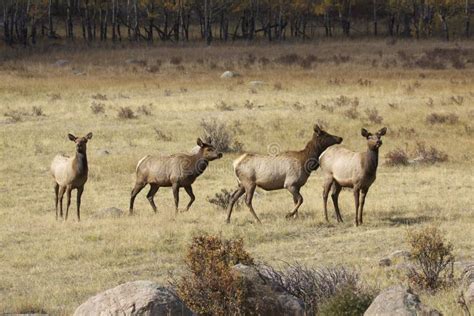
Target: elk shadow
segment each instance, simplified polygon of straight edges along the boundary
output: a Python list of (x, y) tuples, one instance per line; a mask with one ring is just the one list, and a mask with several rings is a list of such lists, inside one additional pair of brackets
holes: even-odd
[(393, 210), (380, 219), (386, 223), (390, 226), (401, 226), (399, 225), (410, 226), (415, 225), (423, 223), (431, 222), (435, 219), (434, 218), (433, 216), (422, 215), (412, 216), (403, 216), (403, 212), (401, 211)]

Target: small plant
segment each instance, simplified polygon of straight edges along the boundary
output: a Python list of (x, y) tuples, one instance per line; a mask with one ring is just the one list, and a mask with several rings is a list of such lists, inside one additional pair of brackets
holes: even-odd
[(252, 110), (254, 107), (254, 103), (248, 100), (246, 100), (244, 104), (244, 107), (247, 109)]
[(376, 108), (371, 108), (373, 109), (366, 109), (365, 112), (368, 120), (372, 123), (377, 124), (381, 124), (383, 121), (383, 117), (381, 116)]
[(121, 119), (132, 119), (136, 118), (136, 116), (132, 109), (129, 107), (120, 107), (118, 111), (118, 117)]
[(137, 110), (138, 113), (143, 115), (148, 116), (152, 115), (152, 103), (151, 103), (147, 105), (141, 105)]
[(301, 102), (296, 101), (298, 102), (293, 103), (291, 106), (292, 109), (296, 111), (301, 111), (305, 109), (305, 105), (300, 103)]
[(39, 106), (33, 106), (32, 109), (32, 115), (35, 116), (43, 116), (45, 115), (41, 107)]
[(427, 106), (429, 107), (433, 107), (434, 105), (434, 100), (430, 97), (429, 97), (427, 102), (426, 103)]
[(372, 86), (372, 81), (368, 80), (369, 79), (365, 79), (359, 78), (357, 82), (359, 86), (365, 87), (369, 87)]
[(172, 57), (170, 59), (170, 64), (176, 65), (180, 65), (182, 62), (182, 57), (176, 56)]
[(404, 150), (400, 148), (396, 148), (396, 149), (389, 151), (386, 156), (386, 164), (390, 166), (394, 166), (401, 165), (405, 166), (409, 164), (409, 158), (408, 153)]
[(451, 96), (450, 100), (457, 105), (461, 106), (462, 105), (464, 101), (464, 97), (462, 96)]
[(260, 59), (258, 60), (261, 65), (263, 66), (267, 66), (270, 62), (270, 60), (269, 59), (265, 57), (260, 57), (262, 58), (258, 58)]
[(61, 94), (59, 93), (53, 93), (49, 95), (51, 103), (52, 102), (57, 101), (62, 99)]
[(172, 91), (168, 89), (165, 89), (164, 92), (164, 96), (166, 96), (167, 97), (172, 95)]
[(273, 87), (275, 91), (281, 91), (283, 88), (281, 82), (277, 82), (275, 83), (274, 83)]
[(215, 106), (217, 110), (224, 111), (233, 111), (233, 107), (225, 102), (221, 100), (222, 101), (217, 102)]
[[(227, 190), (228, 189), (221, 189), (221, 191), (217, 193), (215, 193), (213, 197), (208, 197), (207, 200), (210, 203), (216, 206), (221, 209), (226, 210), (230, 202), (232, 192)], [(240, 198), (236, 203), (235, 205), (236, 207), (240, 207), (242, 201)]]
[(444, 162), (448, 160), (448, 155), (432, 146), (431, 145), (428, 149), (423, 142), (419, 142), (416, 144), (415, 155), (416, 156), (415, 160), (420, 162), (425, 163), (433, 164), (439, 162)]
[(459, 120), (459, 116), (454, 113), (443, 114), (441, 113), (431, 113), (426, 117), (426, 121), (427, 123), (432, 125), (437, 124), (451, 124), (449, 125), (456, 124)]
[(452, 253), (453, 248), (452, 244), (446, 241), (442, 235), (441, 231), (435, 227), (428, 227), (420, 230), (408, 232), (407, 240), (410, 245), (412, 257), (416, 264), (416, 268), (412, 268), (409, 273), (409, 277), (410, 281), (414, 286), (434, 291), (444, 286), (450, 285), (453, 280), (453, 272), (454, 256)]
[(191, 244), (188, 248), (185, 260), (186, 270), (186, 275), (179, 279), (176, 283), (177, 294), (191, 310), (200, 315), (243, 315), (250, 314), (255, 310), (255, 306), (248, 303), (247, 299), (251, 290), (251, 285), (241, 277), (235, 275), (232, 271), (232, 266), (239, 263), (250, 265), (254, 264), (253, 258), (244, 250), (242, 239), (232, 240), (224, 240), (216, 236), (210, 235), (203, 235), (194, 238)]
[(18, 122), (22, 121), (22, 113), (18, 111), (12, 110), (11, 111), (5, 112), (4, 115), (5, 117), (9, 117), (12, 122)]
[(91, 104), (90, 108), (93, 114), (98, 114), (105, 113), (105, 104), (101, 103), (98, 103), (94, 101)]
[(293, 65), (297, 63), (301, 60), (301, 57), (298, 55), (294, 53), (289, 54), (283, 55), (282, 55), (274, 61), (280, 64), (289, 66)]
[(353, 119), (357, 119), (359, 116), (360, 115), (357, 109), (357, 107), (352, 107), (343, 112), (343, 114), (346, 118)]
[(156, 136), (159, 141), (163, 141), (168, 142), (172, 140), (172, 138), (156, 127), (154, 127), (155, 134)]
[(233, 134), (224, 123), (219, 122), (215, 120), (202, 120), (200, 124), (203, 129), (204, 134), (203, 138), (206, 142), (210, 143), (215, 146), (218, 151), (223, 152), (230, 152), (234, 150), (231, 146), (233, 139)]
[(91, 96), (92, 98), (92, 99), (101, 101), (105, 101), (107, 100), (107, 96), (104, 94), (97, 93), (97, 94)]
[(319, 310), (318, 316), (334, 316), (339, 315), (362, 316), (368, 308), (372, 302), (375, 297), (374, 291), (363, 291), (359, 289), (350, 287), (346, 287), (336, 292), (338, 293), (330, 298), (323, 304)]

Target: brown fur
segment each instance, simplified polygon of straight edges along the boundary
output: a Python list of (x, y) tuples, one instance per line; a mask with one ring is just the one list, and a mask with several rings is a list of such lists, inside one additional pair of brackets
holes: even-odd
[(382, 144), (381, 138), (386, 132), (386, 128), (383, 128), (373, 135), (363, 128), (360, 134), (367, 139), (368, 148), (366, 152), (354, 152), (339, 146), (328, 148), (320, 157), (319, 162), (325, 178), (323, 193), (324, 210), (326, 221), (328, 221), (327, 206), (327, 201), (329, 193), (332, 187), (332, 192), (331, 196), (334, 204), (337, 221), (341, 222), (343, 221), (338, 204), (338, 197), (342, 187), (346, 187), (353, 188), (354, 193), (356, 213), (355, 222), (356, 226), (363, 223), (363, 210), (366, 196), (370, 187), (376, 179), (376, 174), (378, 163), (379, 148)]
[(253, 208), (252, 203), (255, 188), (258, 187), (268, 191), (273, 190), (286, 189), (292, 194), (295, 205), (293, 210), (286, 217), (296, 217), (299, 208), (303, 202), (303, 198), (300, 193), (300, 189), (306, 182), (311, 172), (318, 168), (318, 163), (317, 159), (322, 152), (331, 145), (337, 144), (342, 142), (342, 138), (330, 134), (324, 131), (317, 125), (315, 125), (313, 137), (302, 151), (288, 151), (275, 156), (252, 154), (244, 154), (234, 161), (234, 170), (239, 182), (239, 188), (233, 192), (229, 203), (227, 221), (229, 224), (234, 203), (246, 192), (246, 203), (251, 213), (260, 224), (260, 221)]
[(150, 184), (150, 190), (146, 197), (155, 213), (157, 210), (154, 200), (154, 196), (160, 187), (172, 187), (176, 210), (178, 213), (179, 195), (179, 188), (184, 187), (190, 198), (190, 201), (186, 208), (187, 212), (195, 199), (191, 185), (192, 185), (198, 176), (202, 174), (207, 167), (209, 162), (222, 157), (222, 153), (217, 152), (212, 145), (203, 143), (201, 139), (197, 139), (198, 149), (194, 150), (191, 154), (178, 154), (167, 156), (152, 156), (148, 155), (142, 158), (138, 163), (136, 169), (136, 182), (131, 194), (129, 214), (133, 214), (133, 206), (136, 195), (148, 184)]
[(76, 137), (72, 134), (68, 134), (69, 140), (76, 142), (76, 153), (74, 157), (71, 157), (61, 154), (56, 155), (52, 162), (50, 170), (55, 182), (55, 198), (56, 220), (58, 217), (58, 201), (60, 208), (60, 217), (63, 218), (63, 206), (62, 204), (64, 192), (67, 194), (67, 203), (65, 220), (67, 220), (71, 199), (71, 192), (73, 189), (77, 189), (77, 214), (78, 222), (80, 219), (80, 207), (83, 190), (88, 177), (88, 165), (86, 149), (86, 144), (92, 137), (92, 133), (88, 133), (85, 137)]

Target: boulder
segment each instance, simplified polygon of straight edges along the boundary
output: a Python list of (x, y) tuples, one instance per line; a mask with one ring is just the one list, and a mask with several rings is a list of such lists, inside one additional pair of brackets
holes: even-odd
[(114, 207), (111, 207), (100, 210), (93, 215), (94, 218), (117, 218), (123, 216), (124, 212), (124, 211), (118, 208)]
[(261, 275), (255, 267), (241, 264), (233, 266), (233, 271), (242, 277), (252, 285), (253, 294), (249, 299), (248, 303), (254, 305), (259, 315), (292, 315), (299, 316), (305, 315), (304, 304), (302, 301), (279, 288), (268, 283)]
[(394, 286), (384, 290), (376, 297), (364, 314), (364, 316), (415, 316), (419, 315), (428, 316), (441, 316), (441, 313), (422, 304), (418, 296), (408, 289), (400, 285)]
[(225, 72), (221, 74), (220, 78), (224, 78), (222, 79), (228, 78), (232, 78), (240, 76), (241, 75), (237, 73), (232, 71), (225, 71)]
[(161, 286), (151, 281), (133, 281), (118, 286), (98, 294), (90, 298), (76, 309), (73, 316), (104, 315), (140, 315), (144, 316), (173, 315), (193, 315), (191, 311), (185, 306), (169, 288)]

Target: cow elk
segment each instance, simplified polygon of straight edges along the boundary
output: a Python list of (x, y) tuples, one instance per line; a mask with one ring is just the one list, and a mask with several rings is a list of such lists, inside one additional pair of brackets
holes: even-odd
[(55, 189), (55, 199), (56, 219), (58, 219), (58, 204), (59, 202), (60, 215), (61, 219), (63, 216), (63, 204), (62, 204), (64, 193), (67, 195), (67, 202), (65, 218), (67, 220), (71, 199), (71, 192), (73, 189), (77, 189), (77, 217), (80, 222), (80, 211), (81, 199), (88, 176), (88, 163), (86, 149), (87, 142), (92, 138), (92, 133), (88, 133), (85, 137), (76, 137), (72, 134), (68, 134), (68, 138), (76, 144), (76, 153), (74, 157), (70, 157), (63, 154), (56, 155), (52, 162), (50, 170), (55, 182), (54, 191)]
[(262, 155), (246, 153), (235, 160), (233, 164), (235, 174), (238, 180), (238, 187), (232, 194), (228, 209), (227, 223), (229, 224), (234, 204), (246, 192), (246, 197), (245, 201), (250, 211), (257, 221), (261, 223), (253, 208), (252, 203), (254, 192), (257, 186), (267, 191), (283, 189), (287, 189), (293, 195), (294, 206), (293, 210), (287, 214), (286, 218), (296, 217), (299, 208), (303, 202), (303, 198), (300, 192), (300, 188), (306, 183), (310, 173), (318, 168), (318, 157), (324, 150), (333, 145), (341, 143), (343, 139), (340, 137), (332, 135), (323, 130), (316, 124), (313, 129), (314, 131), (312, 138), (303, 150), (297, 151), (289, 151), (276, 155)]
[(152, 156), (148, 155), (140, 159), (136, 167), (136, 182), (131, 194), (129, 214), (132, 216), (135, 197), (149, 183), (150, 189), (147, 195), (147, 198), (155, 214), (157, 210), (154, 200), (154, 197), (160, 187), (172, 187), (174, 198), (176, 214), (178, 212), (179, 196), (179, 189), (183, 187), (189, 196), (190, 200), (186, 208), (186, 212), (195, 200), (193, 192), (192, 185), (198, 176), (204, 172), (210, 161), (221, 158), (223, 153), (218, 152), (214, 146), (203, 142), (199, 137), (196, 142), (198, 146), (189, 154), (177, 154), (166, 156)]
[(366, 152), (354, 152), (339, 146), (329, 148), (320, 156), (319, 163), (324, 176), (323, 198), (325, 218), (328, 222), (327, 203), (329, 192), (332, 188), (332, 198), (335, 210), (337, 221), (341, 222), (343, 221), (338, 204), (339, 193), (343, 187), (353, 188), (356, 209), (355, 222), (356, 226), (363, 223), (363, 210), (366, 196), (370, 187), (376, 179), (376, 174), (378, 163), (379, 149), (382, 145), (381, 137), (386, 134), (387, 128), (384, 127), (374, 134), (368, 132), (366, 129), (362, 128), (361, 135), (367, 139), (367, 144), (368, 148)]

